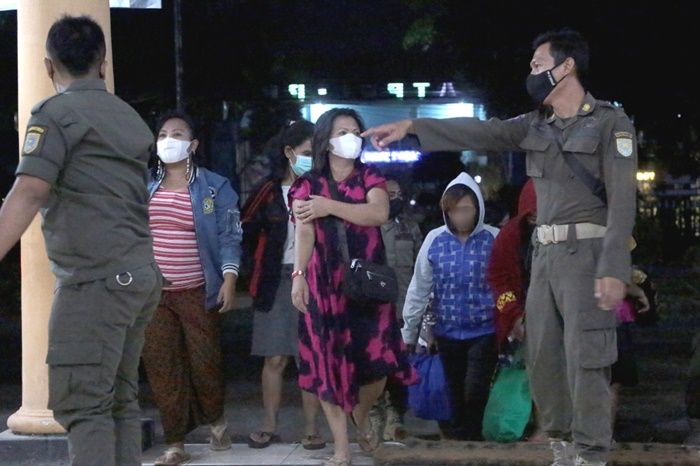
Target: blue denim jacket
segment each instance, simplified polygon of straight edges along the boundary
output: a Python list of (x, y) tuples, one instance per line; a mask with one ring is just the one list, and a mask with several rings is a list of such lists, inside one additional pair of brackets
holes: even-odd
[[(201, 167), (195, 167), (189, 181), (189, 191), (192, 203), (195, 231), (201, 262), (205, 277), (206, 299), (206, 309), (216, 308), (218, 294), (223, 281), (223, 273), (238, 273), (241, 256), (241, 246), (242, 232), (238, 202), (238, 196), (227, 179)], [(160, 186), (163, 176), (152, 177), (149, 183), (149, 200)]]

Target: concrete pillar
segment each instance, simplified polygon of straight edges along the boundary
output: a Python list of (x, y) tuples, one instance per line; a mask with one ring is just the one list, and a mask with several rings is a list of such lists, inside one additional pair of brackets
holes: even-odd
[[(63, 429), (53, 418), (52, 411), (47, 409), (48, 395), (48, 368), (45, 362), (48, 339), (48, 322), (53, 296), (54, 278), (50, 271), (40, 227), (40, 220), (38, 215), (21, 240), (22, 364), (22, 407), (8, 419), (8, 427), (16, 434), (49, 434), (62, 433)], [(23, 144), (25, 131), (32, 107), (41, 100), (55, 93), (43, 63), (47, 33), (54, 21), (65, 14), (76, 15), (87, 14), (99, 23), (104, 32), (107, 46), (107, 66), (106, 79), (108, 89), (114, 90), (113, 71), (111, 65), (111, 34), (109, 0), (19, 0), (17, 27), (18, 33), (18, 105), (20, 149)]]

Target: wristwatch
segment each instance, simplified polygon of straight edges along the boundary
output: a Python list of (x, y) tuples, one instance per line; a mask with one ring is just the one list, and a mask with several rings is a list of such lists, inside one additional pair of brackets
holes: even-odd
[(295, 277), (300, 276), (305, 277), (305, 272), (302, 270), (296, 270), (291, 273), (291, 279), (293, 280)]

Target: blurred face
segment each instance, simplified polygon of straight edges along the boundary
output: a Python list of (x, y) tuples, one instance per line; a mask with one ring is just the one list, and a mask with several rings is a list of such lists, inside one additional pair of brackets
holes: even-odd
[(396, 199), (402, 199), (402, 193), (399, 184), (393, 180), (389, 180), (386, 184), (387, 190), (389, 197), (389, 201)]
[(471, 197), (472, 196), (463, 196), (456, 205), (447, 211), (447, 214), (453, 229), (458, 233), (463, 234), (467, 234), (472, 232), (476, 225), (476, 207)]

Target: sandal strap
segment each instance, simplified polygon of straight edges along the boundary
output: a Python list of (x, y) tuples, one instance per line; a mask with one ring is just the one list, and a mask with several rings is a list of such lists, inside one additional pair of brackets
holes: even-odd
[(337, 457), (332, 457), (325, 461), (325, 466), (351, 466), (352, 464), (351, 460), (336, 458)]
[(184, 449), (177, 447), (168, 447), (161, 456), (156, 459), (156, 464), (162, 463), (169, 464), (173, 464), (173, 462), (180, 463), (191, 459), (190, 454), (186, 453)]
[(177, 447), (168, 447), (164, 452), (164, 454), (175, 454), (186, 455), (186, 453), (184, 449)]

